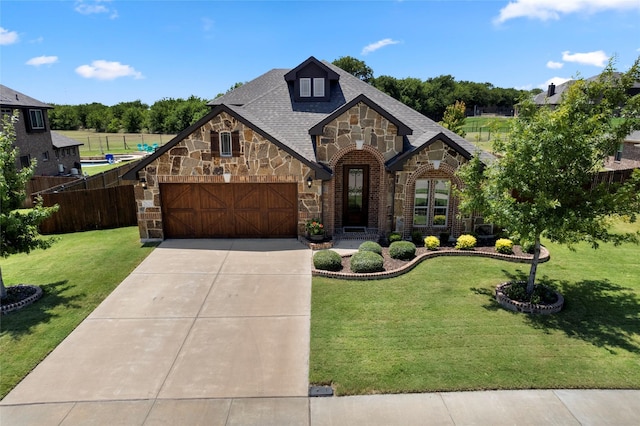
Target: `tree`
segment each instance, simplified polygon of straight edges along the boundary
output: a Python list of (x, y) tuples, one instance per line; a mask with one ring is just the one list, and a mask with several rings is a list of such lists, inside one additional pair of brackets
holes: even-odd
[[(39, 224), (57, 210), (57, 206), (44, 208), (41, 197), (32, 209), (24, 210), (19, 210), (26, 196), (26, 184), (32, 177), (36, 164), (34, 159), (29, 167), (24, 167), (20, 170), (17, 169), (16, 160), (19, 154), (18, 149), (14, 146), (16, 138), (15, 127), (18, 117), (17, 113), (12, 116), (3, 115), (0, 133), (0, 166), (2, 170), (2, 176), (0, 176), (0, 256), (5, 257), (17, 253), (28, 253), (36, 248), (47, 249), (52, 243), (53, 239), (42, 239), (38, 231)], [(6, 291), (0, 270), (0, 298), (6, 297)]]
[(373, 79), (373, 71), (365, 62), (350, 56), (343, 56), (333, 61), (332, 64), (368, 83), (371, 83)]
[(541, 236), (570, 247), (577, 242), (586, 241), (597, 249), (599, 242), (612, 242), (616, 244), (626, 241), (638, 242), (638, 234), (616, 234), (609, 231), (610, 216), (617, 214), (626, 215), (633, 221), (640, 210), (640, 173), (636, 172), (624, 185), (597, 184), (596, 178), (605, 160), (631, 132), (640, 128), (640, 95), (630, 96), (628, 90), (634, 82), (640, 80), (640, 57), (628, 72), (621, 74), (615, 73), (611, 62), (596, 81), (578, 80), (563, 96), (561, 102), (555, 109), (546, 106), (538, 107), (529, 99), (520, 103), (519, 114), (512, 122), (509, 136), (495, 144), (494, 149), (501, 154), (497, 160), (485, 168), (478, 166), (480, 160), (476, 159), (463, 167), (459, 173), (466, 186), (461, 189), (461, 209), (467, 212), (478, 211), (495, 224), (500, 224), (517, 239), (534, 244), (534, 255), (527, 283), (527, 294), (533, 293), (539, 257)]
[(464, 126), (466, 115), (465, 113), (466, 109), (465, 103), (461, 101), (457, 101), (452, 105), (446, 107), (442, 122), (440, 124), (446, 128), (459, 135), (465, 138), (466, 132), (461, 128)]

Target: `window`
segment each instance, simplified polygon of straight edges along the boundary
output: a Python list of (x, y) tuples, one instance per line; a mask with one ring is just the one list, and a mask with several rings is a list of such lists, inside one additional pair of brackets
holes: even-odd
[(300, 78), (300, 97), (311, 97), (311, 78)]
[(445, 179), (418, 179), (415, 185), (414, 208), (414, 215), (413, 222), (414, 226), (427, 226), (442, 227), (447, 226), (450, 200), (450, 181)]
[(232, 155), (232, 150), (231, 133), (229, 132), (221, 132), (220, 135), (220, 156), (225, 157), (231, 157)]
[(420, 179), (416, 181), (414, 204), (414, 225), (419, 226), (426, 226), (428, 222), (429, 202), (429, 192), (430, 180), (424, 179)]
[(36, 130), (41, 130), (45, 128), (42, 110), (36, 109), (30, 109), (29, 114), (31, 129)]
[(20, 162), (21, 168), (25, 168), (30, 167), (31, 163), (30, 162), (30, 155), (20, 156)]
[(49, 161), (49, 153), (50, 152), (46, 151), (42, 153), (42, 159), (44, 162)]
[(325, 79), (323, 78), (314, 78), (313, 81), (313, 96), (316, 97), (324, 97), (325, 95)]
[(1, 114), (2, 116), (7, 115), (12, 115), (13, 111), (9, 108), (2, 108), (1, 110)]

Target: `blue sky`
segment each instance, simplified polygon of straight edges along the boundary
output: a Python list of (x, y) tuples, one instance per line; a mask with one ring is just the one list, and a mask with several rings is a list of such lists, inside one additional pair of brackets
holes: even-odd
[(347, 55), (363, 60), (373, 69), (375, 76), (412, 77), (423, 79), (449, 73), (459, 80), (491, 83), (496, 86), (522, 88), (545, 87), (552, 78), (556, 84), (575, 76), (589, 77), (599, 73), (610, 57), (615, 56), (618, 70), (625, 71), (640, 55), (640, 0), (576, 0), (360, 1), (251, 1), (51, 0), (45, 1), (1, 0), (0, 5), (0, 83), (45, 102), (61, 104), (100, 102), (106, 105), (137, 100), (150, 104), (163, 98), (186, 98), (193, 95), (210, 100), (236, 83), (248, 81), (274, 68), (293, 68), (310, 56), (331, 61)]

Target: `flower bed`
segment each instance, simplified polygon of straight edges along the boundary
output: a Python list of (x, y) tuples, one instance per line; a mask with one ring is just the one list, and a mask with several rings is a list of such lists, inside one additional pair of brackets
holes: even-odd
[(3, 315), (20, 309), (31, 304), (40, 298), (43, 293), (41, 287), (30, 285), (18, 285), (7, 287), (7, 299), (2, 301), (1, 312)]
[(554, 290), (550, 289), (552, 291), (556, 294), (557, 298), (555, 302), (547, 304), (541, 303), (522, 302), (515, 300), (513, 300), (506, 295), (505, 290), (514, 283), (508, 282), (497, 285), (495, 293), (496, 301), (505, 308), (517, 312), (540, 314), (553, 314), (561, 311), (565, 300), (561, 294)]

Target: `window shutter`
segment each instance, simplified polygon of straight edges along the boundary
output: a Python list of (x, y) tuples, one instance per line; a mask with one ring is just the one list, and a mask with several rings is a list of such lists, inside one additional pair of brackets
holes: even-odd
[(232, 143), (232, 157), (236, 157), (240, 156), (240, 148), (239, 131), (234, 131), (231, 133)]
[(220, 156), (220, 152), (219, 133), (215, 131), (211, 131), (211, 150), (212, 156)]

